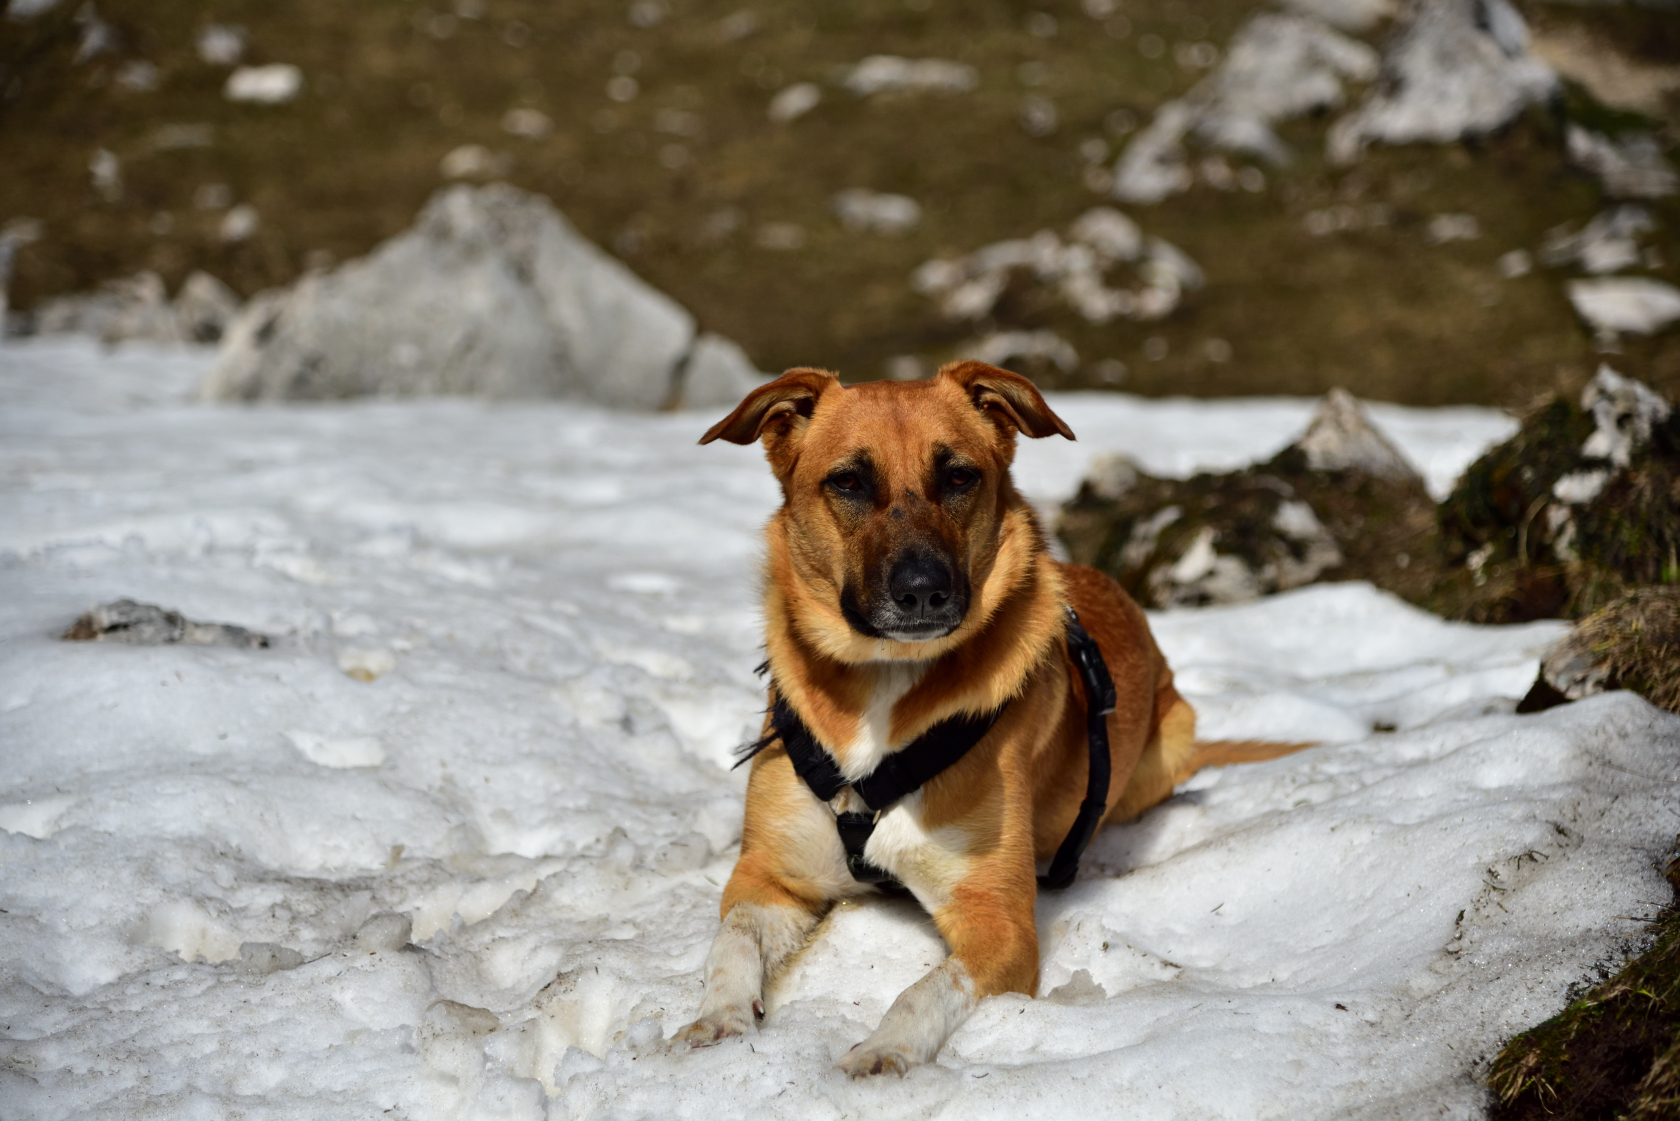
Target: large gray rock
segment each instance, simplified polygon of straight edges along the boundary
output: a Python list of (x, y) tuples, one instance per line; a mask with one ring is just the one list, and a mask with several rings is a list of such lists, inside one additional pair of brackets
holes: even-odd
[[(446, 187), (429, 201), (413, 228), (330, 273), (308, 275), (289, 289), (257, 296), (229, 330), (221, 352), (201, 388), (201, 396), (214, 399), (331, 399), (367, 395), (472, 394), (506, 398), (564, 397), (635, 409), (732, 403), (757, 383), (756, 373), (738, 348), (697, 338), (693, 316), (585, 239), (544, 199), (503, 184)], [(692, 379), (696, 400), (683, 392)]]
[(1508, 123), (1528, 105), (1551, 98), (1559, 88), (1554, 72), (1529, 51), (1528, 29), (1518, 12), (1505, 0), (1420, 0), (1415, 17), (1385, 50), (1380, 84), (1358, 107), (1331, 126), (1327, 147), (1332, 160), (1346, 163), (1358, 157), (1368, 143), (1444, 143), (1491, 132)]
[(1187, 189), (1192, 181), (1185, 141), (1192, 134), (1207, 147), (1284, 162), (1289, 153), (1272, 128), (1277, 122), (1343, 104), (1345, 83), (1373, 80), (1378, 71), (1378, 56), (1370, 46), (1346, 36), (1309, 15), (1262, 13), (1251, 18), (1234, 36), (1219, 67), (1181, 99), (1163, 104), (1151, 124), (1129, 144), (1115, 166), (1114, 196), (1128, 201), (1151, 203)]

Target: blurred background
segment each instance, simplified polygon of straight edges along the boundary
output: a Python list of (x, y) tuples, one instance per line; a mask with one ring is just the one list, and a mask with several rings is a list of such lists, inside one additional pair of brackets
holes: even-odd
[(197, 269), (243, 298), (356, 259), (411, 225), (431, 194), (449, 183), (504, 181), (549, 199), (580, 232), (770, 371), (801, 363), (833, 367), (850, 379), (920, 376), (954, 355), (975, 354), (1015, 367), (1051, 388), (1118, 388), (1149, 395), (1315, 394), (1340, 384), (1360, 396), (1411, 404), (1480, 403), (1520, 408), (1553, 391), (1577, 392), (1607, 351), (1622, 371), (1672, 395), (1680, 386), (1680, 303), (1673, 146), (1680, 137), (1680, 12), (1673, 5), (1299, 0), (1271, 8), (1238, 0), (861, 0), (841, 5), (764, 0), (403, 0), (170, 3), (13, 0), (0, 24), (0, 254), (8, 257), (12, 332), (51, 331), (76, 317), (53, 299), (125, 281), (124, 299), (173, 299)]

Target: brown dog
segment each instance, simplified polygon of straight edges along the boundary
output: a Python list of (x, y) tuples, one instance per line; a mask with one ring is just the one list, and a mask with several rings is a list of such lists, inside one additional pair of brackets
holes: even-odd
[[(836, 825), (870, 809), (860, 792), (885, 759), (948, 728), (967, 729), (972, 745), (951, 765), (874, 815), (860, 866), (900, 881), (932, 915), (951, 952), (946, 961), (900, 995), (874, 1032), (840, 1061), (853, 1077), (929, 1062), (982, 997), (1009, 991), (1037, 994), (1036, 863), (1054, 854), (1078, 816), (1089, 773), (1085, 685), (1069, 654), (1068, 605), (1097, 643), (1117, 690), (1117, 704), (1106, 724), (1112, 775), (1102, 822), (1126, 819), (1163, 800), (1200, 765), (1280, 754), (1294, 745), (1196, 745), (1194, 712), (1178, 694), (1141, 610), (1114, 581), (1093, 569), (1054, 562), (1033, 513), (1009, 479), (1017, 435), (1075, 437), (1026, 378), (976, 362), (963, 361), (922, 382), (875, 382), (846, 388), (829, 372), (799, 368), (756, 390), (700, 441), (762, 442), (785, 499), (768, 524), (764, 606), (773, 716), (750, 772), (740, 857), (721, 901), (723, 925), (708, 955), (700, 1016), (675, 1037), (697, 1047), (755, 1029), (765, 981), (797, 950), (833, 901), (875, 890), (849, 861)], [(838, 770), (839, 794), (824, 802), (807, 774), (812, 767)], [(805, 754), (790, 753), (788, 726), (800, 729)]]

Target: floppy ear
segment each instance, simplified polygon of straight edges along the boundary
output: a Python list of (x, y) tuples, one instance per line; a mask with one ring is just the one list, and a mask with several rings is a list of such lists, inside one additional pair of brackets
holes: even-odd
[(1071, 441), (1077, 438), (1062, 419), (1051, 410), (1036, 387), (1024, 376), (974, 360), (947, 364), (939, 370), (937, 376), (953, 381), (967, 393), (975, 406), (994, 421), (1037, 439), (1058, 433)]
[(720, 438), (738, 444), (750, 444), (764, 436), (767, 429), (777, 436), (784, 436), (798, 418), (809, 418), (818, 399), (824, 391), (838, 383), (838, 378), (831, 372), (809, 368), (794, 368), (748, 394), (732, 413), (710, 428), (698, 442), (703, 445)]

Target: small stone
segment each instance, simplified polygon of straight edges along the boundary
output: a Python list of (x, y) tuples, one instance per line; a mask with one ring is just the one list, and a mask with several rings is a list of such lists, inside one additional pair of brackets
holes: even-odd
[(392, 671), (396, 665), (395, 655), (391, 651), (380, 648), (352, 648), (340, 652), (337, 658), (338, 668), (347, 676), (359, 681), (370, 682)]
[(843, 227), (854, 232), (871, 232), (889, 235), (901, 234), (915, 227), (920, 221), (921, 207), (915, 200), (903, 195), (871, 191), (866, 189), (849, 189), (836, 193), (831, 204)]
[(813, 83), (803, 82), (790, 85), (782, 89), (772, 98), (768, 108), (768, 117), (773, 123), (784, 124), (794, 121), (817, 107), (821, 100), (821, 89)]
[(915, 59), (884, 55), (873, 55), (862, 60), (849, 70), (842, 83), (849, 90), (860, 97), (890, 92), (962, 93), (972, 90), (978, 86), (978, 73), (973, 67), (957, 62), (935, 58)]
[(283, 104), (292, 100), (301, 92), (303, 81), (302, 72), (296, 65), (277, 63), (263, 66), (238, 68), (230, 74), (224, 86), (224, 96), (231, 101), (271, 105)]
[(240, 972), (254, 976), (265, 976), (277, 972), (295, 969), (304, 964), (306, 960), (303, 954), (298, 951), (280, 944), (261, 942), (245, 942), (240, 945), (237, 968)]
[(1577, 314), (1599, 335), (1613, 337), (1618, 334), (1655, 334), (1680, 318), (1680, 288), (1659, 280), (1637, 277), (1609, 277), (1597, 279), (1570, 281), (1567, 286), (1568, 297)]
[(78, 618), (62, 636), (65, 641), (117, 642), (135, 645), (154, 645), (175, 644), (261, 648), (270, 646), (270, 638), (236, 626), (193, 622), (177, 612), (123, 598), (91, 609)]
[(412, 937), (412, 921), (407, 914), (387, 911), (374, 914), (363, 923), (354, 936), (355, 946), (367, 952), (396, 952), (408, 945)]

